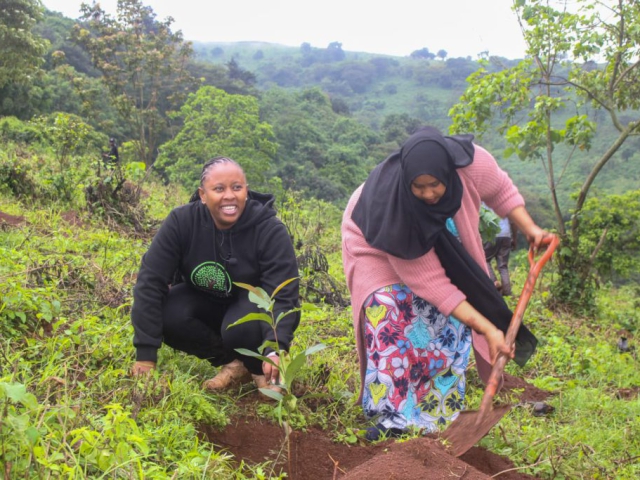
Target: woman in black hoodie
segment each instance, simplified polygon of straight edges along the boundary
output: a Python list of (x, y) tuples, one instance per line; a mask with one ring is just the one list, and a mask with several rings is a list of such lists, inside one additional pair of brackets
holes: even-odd
[[(235, 349), (244, 348), (254, 351), (266, 340), (275, 341), (274, 333), (269, 325), (261, 321), (247, 322), (227, 330), (229, 324), (258, 309), (248, 298), (248, 292), (235, 286), (234, 281), (261, 287), (270, 294), (284, 281), (298, 276), (297, 262), (289, 234), (285, 226), (276, 216), (273, 196), (249, 191), (243, 169), (229, 157), (217, 157), (204, 164), (198, 193), (189, 203), (174, 209), (163, 223), (143, 258), (134, 292), (132, 315), (136, 361), (132, 370), (134, 375), (144, 374), (156, 366), (158, 350), (163, 342), (173, 348), (207, 360), (214, 366), (222, 366), (218, 374), (203, 384), (209, 390), (223, 389), (253, 379), (258, 387), (277, 389), (278, 371), (269, 363), (238, 354)], [(274, 309), (275, 317), (298, 306), (298, 281), (293, 281), (278, 292)], [(277, 335), (280, 349), (288, 350), (300, 318), (298, 312), (287, 315), (277, 324)], [(267, 348), (263, 353), (278, 363), (277, 353)], [(175, 284), (176, 272), (180, 282)]]

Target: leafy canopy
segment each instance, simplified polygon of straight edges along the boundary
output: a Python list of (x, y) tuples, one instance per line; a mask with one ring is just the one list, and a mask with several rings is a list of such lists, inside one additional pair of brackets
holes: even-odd
[(48, 42), (32, 32), (32, 28), (42, 16), (42, 7), (39, 0), (5, 0), (1, 3), (0, 14), (0, 88), (13, 82), (27, 82), (43, 62), (42, 56), (46, 49)]
[(198, 185), (201, 166), (208, 159), (221, 155), (230, 157), (242, 165), (250, 185), (257, 187), (264, 184), (266, 172), (277, 149), (271, 125), (261, 121), (257, 99), (251, 96), (228, 94), (221, 90), (211, 86), (203, 86), (194, 94), (190, 94), (186, 102), (177, 113), (172, 115), (173, 119), (182, 122), (183, 126), (175, 137), (163, 145), (157, 163), (158, 168), (164, 171), (169, 180), (191, 188)]

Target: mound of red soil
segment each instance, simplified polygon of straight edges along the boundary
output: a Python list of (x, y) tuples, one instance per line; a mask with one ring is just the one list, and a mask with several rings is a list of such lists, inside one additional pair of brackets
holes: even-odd
[[(242, 416), (234, 419), (222, 432), (207, 426), (202, 427), (202, 434), (219, 449), (233, 454), (239, 463), (254, 464), (269, 462), (273, 470), (270, 475), (285, 472), (294, 480), (321, 480), (352, 479), (382, 480), (397, 479), (410, 480), (463, 478), (467, 480), (487, 479), (493, 477), (505, 480), (528, 480), (536, 478), (522, 473), (509, 460), (479, 447), (474, 447), (458, 458), (449, 454), (440, 440), (433, 435), (402, 442), (391, 440), (376, 444), (361, 443), (354, 445), (336, 443), (322, 430), (310, 427), (306, 432), (294, 431), (291, 435), (291, 462), (287, 462), (287, 451), (282, 428), (270, 422), (251, 416)], [(542, 401), (550, 394), (540, 390), (520, 379), (506, 375), (505, 388), (524, 389), (520, 397), (521, 402)], [(251, 401), (260, 401), (257, 391)]]
[(387, 441), (373, 445), (367, 444), (349, 445), (334, 443), (324, 431), (312, 427), (305, 432), (295, 430), (291, 435), (291, 465), (289, 466), (282, 428), (254, 417), (239, 417), (221, 432), (207, 427), (203, 428), (206, 437), (221, 450), (227, 451), (248, 464), (271, 463), (275, 475), (286, 471), (293, 480), (318, 480), (351, 479), (386, 480), (393, 479), (414, 480), (463, 478), (467, 480), (487, 479), (495, 475), (504, 480), (527, 480), (536, 478), (516, 471), (512, 462), (479, 447), (473, 447), (458, 459), (447, 453), (443, 444), (435, 437), (416, 438), (405, 442)]

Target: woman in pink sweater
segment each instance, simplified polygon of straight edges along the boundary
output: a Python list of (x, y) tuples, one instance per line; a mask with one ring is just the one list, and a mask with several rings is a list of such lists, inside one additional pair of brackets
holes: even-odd
[(507, 353), (522, 366), (531, 355), (537, 343), (535, 337), (523, 326), (517, 335), (515, 352), (507, 346), (504, 339), (512, 314), (488, 276), (479, 229), (479, 208), (482, 200), (502, 217), (508, 217), (525, 235), (530, 243), (538, 247), (547, 233), (535, 224), (525, 209), (523, 199), (510, 179), (487, 151), (474, 144), (471, 135), (446, 137), (433, 127), (424, 127), (411, 136), (402, 147), (374, 169), (364, 184), (353, 193), (343, 217), (342, 232), (343, 262), (351, 298), (361, 374), (360, 396), (366, 417), (377, 419), (377, 425), (367, 430), (367, 438), (374, 441), (384, 435), (400, 434), (412, 426), (430, 432), (456, 417), (464, 407), (465, 375), (472, 346), (480, 376), (487, 380), (494, 359), (499, 352)]

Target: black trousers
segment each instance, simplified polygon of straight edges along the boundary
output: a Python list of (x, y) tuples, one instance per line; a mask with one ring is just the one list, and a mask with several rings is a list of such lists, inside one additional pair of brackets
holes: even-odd
[(492, 259), (495, 258), (501, 279), (502, 289), (502, 294), (506, 296), (512, 295), (510, 275), (508, 263), (511, 250), (511, 237), (497, 237), (493, 243), (486, 243), (484, 246), (485, 255), (490, 277), (492, 281), (496, 282), (496, 278), (492, 263)]
[(262, 374), (262, 362), (258, 359), (238, 354), (234, 349), (243, 348), (257, 352), (264, 339), (260, 321), (253, 321), (228, 329), (226, 327), (249, 313), (259, 311), (256, 305), (249, 301), (246, 297), (229, 304), (221, 304), (205, 293), (194, 289), (183, 282), (171, 288), (163, 310), (163, 342), (172, 348), (208, 361), (214, 366), (224, 365), (236, 359), (240, 359), (251, 373)]

